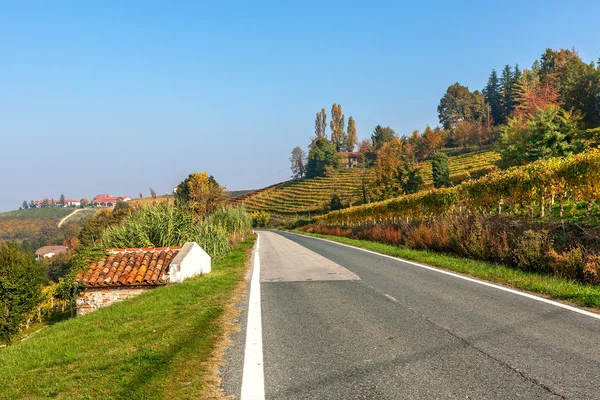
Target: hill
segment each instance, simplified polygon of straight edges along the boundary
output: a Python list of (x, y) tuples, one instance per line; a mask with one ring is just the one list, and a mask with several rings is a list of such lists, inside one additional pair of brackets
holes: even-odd
[[(337, 193), (343, 203), (351, 205), (360, 204), (362, 200), (362, 181), (370, 176), (371, 170), (356, 169), (342, 169), (333, 176), (294, 180), (270, 186), (266, 188), (249, 192), (241, 196), (231, 198), (230, 202), (245, 204), (249, 211), (264, 211), (278, 215), (307, 215), (324, 213), (333, 193)], [(473, 177), (477, 177), (487, 174), (495, 169), (495, 162), (500, 158), (496, 152), (486, 150), (449, 157), (449, 167), (452, 182), (456, 183)], [(419, 166), (424, 183), (424, 190), (433, 186), (432, 180), (431, 161), (424, 161)]]
[(41, 235), (48, 231), (56, 229), (60, 220), (74, 211), (74, 208), (65, 208), (54, 207), (50, 208), (36, 208), (0, 213), (0, 239), (25, 239)]

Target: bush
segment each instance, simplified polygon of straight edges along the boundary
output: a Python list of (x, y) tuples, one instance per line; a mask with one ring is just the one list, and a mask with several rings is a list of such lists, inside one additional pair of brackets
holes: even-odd
[(550, 260), (549, 265), (549, 270), (559, 277), (574, 280), (584, 280), (584, 273), (585, 262), (583, 252), (578, 246), (577, 248), (559, 253), (552, 249), (549, 252), (549, 256)]
[(22, 325), (27, 319), (27, 314), (37, 306), (41, 298), (41, 285), (44, 279), (44, 271), (42, 265), (36, 262), (32, 254), (27, 253), (11, 243), (0, 244), (0, 302), (1, 306), (0, 317), (0, 341), (10, 343), (13, 335), (19, 331)]
[(331, 211), (334, 211), (339, 210), (343, 208), (342, 205), (341, 201), (338, 195), (337, 194), (333, 194), (330, 201), (330, 207)]
[(586, 256), (583, 272), (583, 277), (584, 281), (593, 284), (600, 284), (600, 255), (596, 254), (591, 254)]
[(552, 241), (547, 231), (543, 231), (537, 232), (531, 229), (525, 231), (521, 237), (516, 240), (513, 252), (513, 258), (516, 266), (524, 270), (541, 272), (546, 271), (550, 260), (549, 253), (552, 246)]
[(256, 211), (251, 214), (252, 222), (252, 226), (257, 227), (265, 227), (269, 224), (270, 220), (270, 214), (264, 211)]

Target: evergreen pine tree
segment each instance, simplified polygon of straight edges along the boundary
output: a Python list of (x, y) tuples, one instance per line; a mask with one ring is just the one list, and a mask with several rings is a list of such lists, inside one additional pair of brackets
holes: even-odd
[(501, 103), (500, 84), (499, 79), (497, 73), (495, 69), (493, 69), (488, 80), (488, 82), (483, 92), (486, 100), (490, 106), (491, 114), (493, 120), (495, 125), (501, 124), (502, 120), (502, 108)]

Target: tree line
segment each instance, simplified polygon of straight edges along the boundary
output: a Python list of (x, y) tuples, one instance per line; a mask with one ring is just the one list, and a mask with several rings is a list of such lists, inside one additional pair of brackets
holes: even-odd
[(415, 130), (410, 135), (399, 135), (390, 127), (376, 126), (370, 138), (358, 142), (354, 119), (349, 117), (347, 130), (341, 105), (334, 103), (331, 110), (331, 120), (328, 126), (325, 108), (315, 115), (315, 134), (308, 147), (308, 155), (298, 146), (293, 149), (290, 159), (293, 179), (324, 176), (328, 170), (340, 168), (340, 152), (358, 150), (359, 167), (373, 169), (372, 179), (368, 180), (370, 196), (364, 195), (364, 201), (389, 198), (401, 194), (413, 193), (421, 188), (415, 163), (431, 158), (435, 187), (450, 187), (447, 156), (439, 150), (455, 148), (465, 151), (491, 145), (501, 155), (500, 168), (523, 165), (536, 160), (577, 154), (600, 143), (600, 61), (585, 63), (574, 49), (547, 50), (533, 63), (531, 68), (522, 70), (518, 65), (505, 65), (500, 74), (493, 68), (483, 89), (473, 91), (457, 82), (449, 86), (440, 100), (437, 110), (440, 126), (426, 126), (423, 131)]

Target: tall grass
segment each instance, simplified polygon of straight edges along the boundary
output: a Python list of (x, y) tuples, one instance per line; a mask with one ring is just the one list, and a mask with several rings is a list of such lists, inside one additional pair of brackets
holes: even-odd
[(142, 205), (133, 213), (126, 217), (120, 225), (108, 228), (104, 231), (100, 244), (105, 248), (162, 247), (182, 245), (186, 242), (197, 242), (212, 258), (220, 258), (230, 251), (233, 236), (250, 230), (243, 227), (250, 226), (250, 219), (243, 209), (235, 207), (226, 208), (216, 212), (202, 221), (190, 207), (178, 206), (164, 202), (151, 205), (147, 204)]
[(246, 211), (245, 207), (243, 206), (229, 206), (220, 208), (212, 214), (205, 218), (203, 223), (206, 224), (221, 227), (226, 230), (234, 241), (242, 240), (252, 229), (252, 218)]

